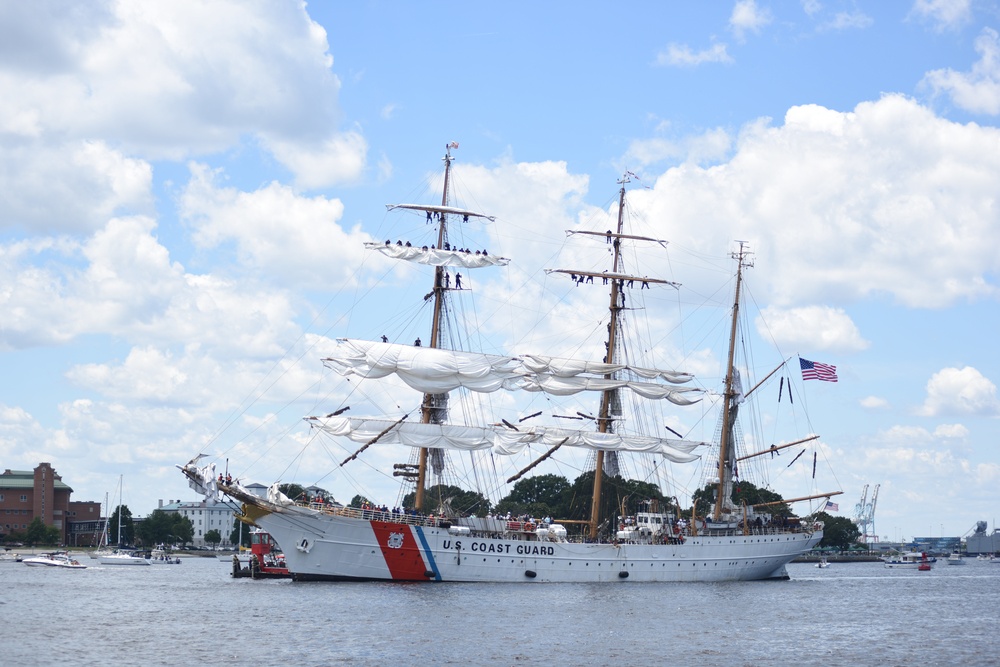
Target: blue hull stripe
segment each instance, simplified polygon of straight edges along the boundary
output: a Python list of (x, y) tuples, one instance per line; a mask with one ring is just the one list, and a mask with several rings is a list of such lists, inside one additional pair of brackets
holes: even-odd
[(414, 526), (414, 529), (423, 548), (428, 562), (432, 571), (434, 572), (435, 578), (434, 576), (435, 581), (441, 581), (442, 579), (439, 571), (421, 526)]

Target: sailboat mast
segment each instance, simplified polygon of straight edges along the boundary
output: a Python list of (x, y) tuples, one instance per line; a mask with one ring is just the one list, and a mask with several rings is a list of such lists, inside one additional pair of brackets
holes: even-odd
[[(611, 284), (609, 309), (611, 314), (608, 331), (606, 363), (614, 363), (614, 354), (619, 322), (619, 316), (622, 306), (620, 302), (621, 280), (611, 279)], [(597, 450), (596, 455), (591, 514), (588, 526), (589, 537), (596, 540), (600, 518), (600, 502), (604, 462), (604, 450)], [(623, 231), (625, 196), (625, 185), (630, 180), (626, 175), (619, 183), (621, 184), (616, 235), (613, 242), (613, 274), (619, 273), (620, 265), (620, 236)], [(598, 420), (598, 432), (605, 433), (609, 431), (610, 417), (610, 408), (613, 390), (603, 391)], [(613, 374), (607, 373), (604, 378), (611, 379)]]
[(730, 450), (732, 446), (731, 432), (735, 421), (736, 396), (734, 390), (735, 380), (734, 361), (742, 279), (742, 272), (746, 258), (744, 243), (740, 242), (739, 252), (733, 257), (737, 260), (736, 284), (732, 316), (724, 394), (716, 499), (713, 518), (716, 522), (720, 520), (723, 508), (729, 501), (731, 474)]
[[(435, 348), (440, 347), (441, 319), (444, 304), (445, 292), (443, 287), (445, 268), (441, 266), (435, 266), (434, 295), (434, 303), (431, 335), (429, 346)], [(417, 485), (414, 504), (418, 511), (423, 511), (425, 485), (427, 469), (428, 449), (422, 446), (419, 451)], [(441, 207), (448, 206), (450, 168), (453, 158), (450, 153), (453, 144), (447, 144), (446, 149), (446, 155), (442, 158), (445, 164), (444, 179), (441, 201)], [(431, 423), (434, 413), (434, 399), (432, 394), (426, 393), (423, 397), (421, 409), (422, 417), (422, 423)], [(437, 247), (443, 249), (447, 233), (447, 214), (442, 211), (439, 215), (439, 225)]]

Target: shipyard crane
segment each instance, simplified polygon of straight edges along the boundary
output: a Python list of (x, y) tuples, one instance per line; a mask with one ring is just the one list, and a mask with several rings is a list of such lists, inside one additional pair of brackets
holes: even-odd
[(878, 538), (874, 526), (874, 518), (880, 485), (876, 484), (872, 492), (871, 499), (868, 499), (868, 495), (869, 485), (866, 484), (863, 489), (860, 502), (855, 507), (854, 516), (852, 520), (858, 527), (860, 532), (859, 541), (867, 545), (872, 542), (877, 542)]

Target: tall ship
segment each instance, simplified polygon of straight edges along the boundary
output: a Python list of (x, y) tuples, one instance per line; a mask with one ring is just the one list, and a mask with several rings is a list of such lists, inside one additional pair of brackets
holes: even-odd
[[(603, 358), (582, 359), (528, 352), (505, 354), (477, 352), (455, 330), (470, 319), (457, 311), (472, 296), (461, 272), (508, 266), (508, 258), (462, 246), (467, 222), (491, 223), (493, 218), (450, 202), (454, 142), (445, 149), (441, 203), (389, 205), (388, 210), (418, 215), (435, 238), (367, 243), (370, 252), (422, 265), (434, 276), (425, 297), (430, 329), (411, 344), (390, 343), (383, 334), (373, 340), (341, 339), (323, 364), (354, 386), (355, 397), (376, 395), (369, 385), (393, 382), (393, 413), (349, 417), (350, 405), (336, 405), (326, 415), (306, 417), (310, 427), (340, 443), (353, 443), (338, 468), (355, 465), (378, 448), (392, 448), (409, 459), (381, 472), (401, 480), (400, 502), (393, 508), (366, 501), (345, 505), (286, 496), (276, 482), (262, 498), (235, 481), (215, 476), (215, 465), (197, 457), (180, 468), (193, 487), (213, 499), (224, 495), (239, 505), (240, 518), (269, 533), (282, 548), (288, 570), (296, 580), (384, 580), (418, 582), (700, 582), (787, 578), (786, 564), (821, 542), (824, 525), (807, 509), (840, 492), (811, 493), (787, 500), (740, 477), (786, 448), (814, 446), (816, 435), (746, 451), (739, 415), (765, 380), (777, 378), (781, 363), (753, 388), (744, 389), (737, 363), (743, 277), (751, 255), (744, 243), (733, 254), (735, 276), (723, 383), (714, 390), (693, 386), (694, 374), (657, 366), (654, 345), (632, 343), (629, 335), (650, 333), (649, 310), (636, 305), (645, 293), (680, 289), (679, 283), (639, 273), (628, 248), (638, 245), (665, 246), (667, 242), (632, 228), (626, 196), (633, 174), (620, 179), (616, 228), (568, 231), (568, 238), (599, 245), (606, 267), (546, 269), (547, 280), (571, 280), (607, 305), (597, 329), (603, 339)], [(493, 504), (505, 489), (538, 492), (557, 475), (538, 475), (537, 465), (572, 454), (587, 465), (572, 487), (563, 482), (564, 516), (550, 516), (551, 505), (528, 505), (538, 511), (503, 512), (504, 502)], [(664, 423), (664, 410), (684, 410), (708, 398), (719, 403), (714, 442), (685, 438)], [(665, 471), (698, 467), (703, 485), (683, 508)], [(476, 485), (481, 501), (457, 509), (455, 479)], [(519, 414), (512, 417), (510, 405), (523, 396)], [(807, 508), (799, 517), (790, 508), (804, 502)], [(557, 401), (572, 401), (572, 408), (557, 408)], [(460, 462), (462, 473), (448, 477)]]

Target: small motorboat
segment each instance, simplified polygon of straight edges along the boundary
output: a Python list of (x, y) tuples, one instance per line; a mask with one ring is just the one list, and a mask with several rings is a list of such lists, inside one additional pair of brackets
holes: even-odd
[(51, 553), (45, 553), (29, 558), (24, 558), (22, 561), (25, 565), (55, 567), (70, 569), (86, 569), (86, 566), (62, 552), (53, 552)]
[(826, 557), (822, 557), (819, 562), (815, 564), (815, 567), (820, 568), (828, 568), (830, 565)]

